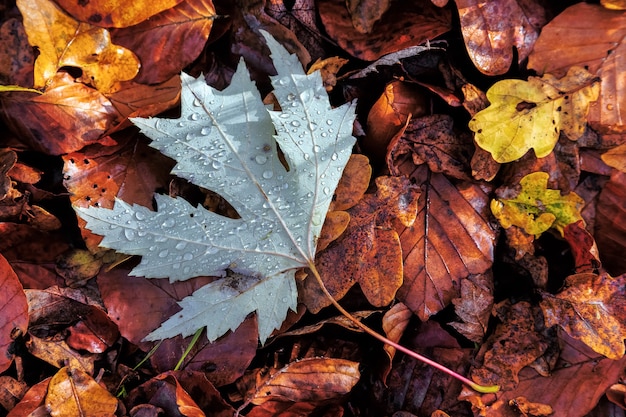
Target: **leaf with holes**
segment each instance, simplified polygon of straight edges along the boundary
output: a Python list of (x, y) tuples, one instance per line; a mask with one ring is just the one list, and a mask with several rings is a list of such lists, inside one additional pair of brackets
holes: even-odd
[[(117, 200), (112, 210), (101, 208), (75, 208), (90, 230), (105, 237), (100, 245), (143, 257), (131, 274), (150, 278), (165, 277), (175, 282), (204, 274), (223, 277), (203, 287), (180, 302), (181, 310), (145, 338), (151, 340), (194, 334), (198, 328), (206, 326), (209, 340), (214, 340), (238, 326), (250, 312), (257, 312), (260, 340), (264, 341), (283, 321), (289, 308), (295, 310), (297, 301), (295, 270), (312, 265), (318, 238), (334, 192), (355, 140), (351, 134), (355, 107), (347, 104), (332, 110), (319, 73), (305, 75), (297, 57), (289, 54), (272, 38), (264, 33), (278, 74), (272, 77), (274, 93), (281, 107), (281, 111), (268, 111), (241, 61), (230, 86), (222, 91), (216, 91), (199, 79), (182, 74), (182, 111), (179, 119), (132, 119), (153, 141), (150, 145), (177, 161), (172, 173), (223, 196), (238, 213), (241, 218), (229, 218), (190, 204), (181, 198), (156, 195), (158, 211)], [(284, 161), (279, 158), (277, 142), (284, 155)]]

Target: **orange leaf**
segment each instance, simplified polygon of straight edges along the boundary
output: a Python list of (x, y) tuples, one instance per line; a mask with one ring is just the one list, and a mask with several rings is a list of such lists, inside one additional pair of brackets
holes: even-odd
[[(479, 274), (485, 272), (493, 262), (496, 233), (489, 224), (488, 194), (481, 187), (473, 183), (463, 182), (452, 184), (444, 175), (432, 173), (424, 166), (420, 166), (410, 175), (422, 189), (418, 204), (418, 217), (412, 227), (397, 227), (401, 242), (404, 262), (404, 282), (397, 295), (398, 299), (403, 302), (424, 321), (447, 306), (457, 295), (461, 280), (472, 274)], [(410, 170), (414, 167), (410, 163), (400, 167), (401, 172)]]
[(352, 154), (342, 174), (342, 176), (335, 191), (335, 196), (331, 206), (331, 210), (346, 210), (355, 206), (363, 197), (368, 188), (372, 172), (372, 168), (367, 157), (360, 154)]
[(26, 298), (21, 284), (17, 276), (5, 258), (0, 254), (0, 287), (2, 290), (0, 293), (0, 317), (2, 317), (0, 329), (0, 372), (4, 372), (10, 365), (13, 359), (13, 354), (8, 351), (15, 337), (26, 334), (28, 323), (28, 307)]
[(174, 381), (175, 389), (175, 397), (176, 403), (179, 413), (186, 417), (205, 417), (205, 415), (188, 393), (181, 385), (175, 375), (170, 372), (169, 372), (155, 376), (155, 380), (163, 380)]
[(463, 36), (467, 50), (476, 67), (482, 72), (488, 75), (497, 75), (506, 73), (510, 67), (513, 59), (513, 47), (517, 48), (518, 63), (522, 61), (529, 55), (538, 36), (539, 28), (546, 22), (544, 9), (538, 2), (519, 2), (515, 0), (492, 0), (488, 1), (466, 0), (457, 0), (457, 6), (459, 13)]
[[(407, 224), (411, 224), (415, 215), (417, 191), (405, 177), (379, 177), (376, 181), (379, 191), (374, 195), (367, 195), (352, 209), (348, 211), (351, 217), (350, 223), (343, 236), (316, 257), (316, 265), (328, 290), (337, 299), (342, 298), (353, 285), (358, 282), (369, 302), (376, 306), (384, 306), (390, 303), (402, 282), (402, 254), (397, 234), (391, 227), (392, 218), (403, 218)], [(305, 282), (305, 303), (312, 312), (316, 312), (331, 303), (323, 294), (314, 280), (310, 279)]]
[(49, 382), (51, 378), (46, 378), (31, 387), (21, 399), (19, 403), (7, 414), (7, 417), (20, 417), (29, 415), (33, 415), (34, 411), (43, 405), (45, 396), (48, 388)]
[[(579, 3), (568, 8), (544, 27), (529, 58), (528, 67), (536, 70), (540, 73), (551, 73), (556, 76), (562, 76), (572, 65), (583, 66), (601, 79), (601, 90), (599, 99), (591, 105), (588, 122), (592, 127), (605, 131), (623, 132), (625, 128), (626, 110), (626, 87), (623, 82), (623, 73), (621, 69), (626, 58), (626, 12), (622, 11), (609, 10), (597, 4)], [(553, 59), (556, 53), (560, 59)]]
[(61, 416), (109, 416), (114, 415), (118, 404), (117, 399), (113, 396), (105, 389), (100, 386), (95, 380), (82, 370), (69, 367), (63, 367), (54, 375), (50, 381), (45, 401), (46, 407), (52, 417)]
[[(38, 48), (40, 53), (35, 62), (34, 87), (43, 88), (60, 68), (66, 66), (82, 68), (85, 83), (93, 84), (99, 91), (108, 92), (112, 90), (116, 82), (130, 80), (137, 74), (140, 64), (138, 59), (131, 51), (111, 43), (109, 32), (105, 29), (99, 28), (86, 23), (81, 23), (68, 16), (50, 0), (18, 0), (17, 4), (23, 17), (25, 29), (31, 46)], [(125, 12), (129, 8), (125, 6), (118, 9)]]
[[(397, 303), (384, 314), (382, 321), (382, 327), (387, 338), (395, 342), (399, 342), (413, 314), (407, 306), (402, 303)], [(385, 344), (383, 348), (389, 357), (389, 364), (386, 363), (382, 372), (382, 381), (386, 382), (391, 368), (392, 362), (396, 352), (396, 348)]]
[[(204, 47), (209, 35), (216, 14), (215, 9), (211, 0), (187, 0), (174, 7), (166, 10), (134, 26), (122, 29), (112, 30), (111, 35), (114, 42), (131, 50), (138, 56), (141, 62), (141, 69), (134, 81), (146, 84), (155, 84), (163, 82), (178, 74), (198, 57)], [(152, 0), (149, 9), (153, 9)]]
[(401, 2), (394, 2), (381, 20), (377, 22), (372, 31), (366, 34), (360, 33), (355, 29), (345, 3), (331, 0), (324, 0), (316, 2), (324, 26), (329, 35), (333, 39), (346, 51), (357, 58), (368, 61), (373, 61), (384, 55), (412, 46), (418, 45), (434, 38), (450, 30), (450, 14), (448, 9), (435, 7), (429, 0), (423, 0), (411, 3)]
[(569, 276), (566, 280), (564, 290), (555, 295), (543, 292), (543, 300), (541, 304), (547, 326), (559, 325), (571, 336), (583, 342), (596, 352), (605, 356), (610, 359), (617, 360), (623, 357), (625, 352), (624, 341), (626, 337), (626, 298), (624, 290), (626, 286), (626, 273), (614, 278), (606, 273), (596, 275), (588, 272)]
[(21, 146), (48, 154), (57, 155), (76, 151), (91, 143), (99, 142), (104, 145), (111, 144), (112, 141), (102, 138), (105, 132), (119, 122), (120, 116), (108, 100), (99, 92), (75, 81), (67, 74), (58, 74), (50, 83), (45, 93), (41, 95), (34, 95), (30, 93), (14, 93), (4, 94), (0, 100), (0, 111), (7, 124), (21, 138)]
[(257, 382), (256, 386), (250, 396), (252, 404), (260, 405), (270, 400), (301, 402), (320, 402), (338, 397), (348, 393), (360, 378), (359, 363), (347, 360), (331, 358), (307, 358), (289, 364), (271, 373)]
[(66, 10), (71, 15), (78, 20), (103, 27), (124, 27), (137, 24), (164, 10), (169, 9), (179, 4), (182, 0), (136, 0), (129, 2), (122, 0), (90, 0), (85, 2), (81, 2), (73, 0), (56, 0), (58, 4)]

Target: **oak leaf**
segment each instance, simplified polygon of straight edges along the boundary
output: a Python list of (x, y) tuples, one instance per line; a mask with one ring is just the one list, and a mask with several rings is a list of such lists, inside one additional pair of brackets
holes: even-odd
[[(332, 110), (319, 73), (306, 76), (295, 55), (290, 55), (272, 38), (264, 32), (278, 75), (272, 77), (275, 96), (282, 107), (282, 111), (268, 111), (249, 77), (245, 64), (241, 62), (230, 86), (221, 92), (206, 85), (203, 81), (183, 74), (182, 115), (179, 119), (133, 119), (154, 140), (150, 145), (177, 160), (173, 173), (223, 196), (239, 214), (239, 219), (229, 218), (190, 204), (181, 198), (156, 195), (158, 212), (117, 200), (113, 210), (100, 208), (76, 209), (92, 231), (105, 236), (102, 245), (130, 254), (142, 255), (142, 260), (131, 274), (149, 277), (168, 277), (172, 282), (202, 275), (226, 276), (226, 269), (241, 274), (212, 282), (181, 301), (182, 310), (149, 335), (147, 341), (195, 333), (198, 328), (207, 326), (207, 338), (212, 341), (236, 327), (252, 312), (257, 312), (260, 340), (265, 341), (272, 331), (280, 326), (290, 308), (295, 311), (297, 300), (295, 269), (313, 266), (316, 244), (332, 197), (355, 140), (351, 134), (355, 107), (348, 104)], [(288, 170), (278, 156), (276, 142), (280, 145)]]
[(515, 197), (495, 199), (491, 201), (491, 211), (505, 229), (513, 225), (521, 227), (528, 233), (537, 236), (554, 226), (562, 235), (565, 226), (583, 219), (580, 212), (585, 202), (579, 196), (572, 192), (564, 196), (557, 190), (547, 188), (548, 184), (549, 174), (544, 172), (536, 172), (527, 175), (520, 180), (521, 190)]
[(539, 159), (546, 156), (553, 150), (561, 130), (572, 140), (576, 140), (583, 134), (586, 124), (586, 118), (591, 102), (597, 99), (599, 92), (598, 78), (581, 67), (572, 67), (561, 80), (548, 73), (542, 77), (529, 77), (528, 81), (508, 79), (497, 82), (486, 93), (491, 105), (475, 115), (469, 124), (470, 129), (475, 132), (476, 143), (482, 148), (490, 152), (495, 160), (500, 163), (512, 162), (522, 157), (531, 147)]
[(582, 341), (596, 352), (614, 360), (621, 359), (625, 354), (624, 340), (626, 336), (626, 328), (623, 321), (626, 316), (626, 299), (624, 295), (626, 286), (626, 274), (616, 277), (612, 277), (605, 272), (599, 275), (588, 273), (583, 273), (569, 276), (566, 280), (565, 289), (555, 295), (544, 293), (541, 305), (546, 321), (546, 326), (559, 325), (572, 337)]
[(17, 4), (23, 17), (25, 29), (31, 46), (39, 48), (39, 55), (35, 60), (34, 83), (35, 88), (45, 87), (50, 79), (64, 66), (77, 67), (82, 70), (85, 84), (92, 84), (97, 89), (104, 92), (113, 91), (116, 82), (132, 79), (138, 72), (140, 65), (139, 61), (132, 51), (112, 44), (108, 30), (77, 21), (67, 15), (50, 0), (18, 0)]

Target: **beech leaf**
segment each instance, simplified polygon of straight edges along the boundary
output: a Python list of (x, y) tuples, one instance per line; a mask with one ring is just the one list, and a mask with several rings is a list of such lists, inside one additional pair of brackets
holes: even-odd
[(547, 189), (549, 174), (544, 172), (536, 172), (527, 175), (519, 181), (522, 189), (518, 195), (509, 199), (495, 199), (491, 201), (491, 211), (505, 229), (513, 225), (521, 227), (529, 234), (539, 235), (552, 227), (556, 228), (562, 234), (565, 226), (583, 219), (580, 212), (585, 203), (578, 195), (572, 192), (565, 196), (561, 195), (560, 190)]
[(495, 160), (500, 163), (512, 162), (522, 157), (532, 148), (539, 159), (545, 157), (554, 149), (561, 130), (572, 140), (577, 140), (583, 133), (586, 126), (586, 119), (590, 103), (598, 98), (599, 90), (598, 79), (581, 67), (572, 67), (564, 78), (558, 80), (550, 74), (540, 77), (529, 77), (528, 81), (508, 79), (497, 82), (487, 92), (487, 97), (492, 105), (476, 114), (469, 124), (469, 128), (475, 132), (475, 140), (480, 147), (490, 152)]
[[(215, 340), (229, 330), (234, 330), (250, 312), (257, 312), (259, 335), (262, 342), (282, 323), (289, 308), (295, 310), (297, 302), (295, 270), (313, 265), (317, 241), (334, 192), (355, 140), (351, 134), (355, 106), (347, 104), (332, 110), (319, 73), (306, 75), (296, 55), (290, 55), (272, 38), (264, 32), (278, 76), (271, 77), (275, 95), (282, 111), (269, 111), (264, 105), (242, 60), (230, 86), (219, 92), (205, 84), (203, 79), (182, 75), (181, 117), (177, 119), (132, 119), (153, 141), (150, 145), (177, 161), (173, 173), (224, 197), (240, 215), (238, 219), (228, 218), (190, 204), (181, 198), (155, 195), (158, 211), (116, 200), (113, 210), (92, 207), (75, 209), (92, 231), (105, 237), (100, 245), (129, 254), (142, 255), (142, 260), (130, 274), (148, 277), (168, 277), (172, 282), (202, 275), (225, 277), (204, 286), (179, 303), (183, 309), (145, 339), (152, 340), (167, 338), (180, 334), (187, 337), (206, 325), (208, 340)], [(285, 166), (277, 154), (277, 141), (285, 157)]]

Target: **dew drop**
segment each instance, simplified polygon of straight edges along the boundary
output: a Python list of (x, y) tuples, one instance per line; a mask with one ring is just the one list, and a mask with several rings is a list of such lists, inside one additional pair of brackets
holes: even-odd
[(178, 250), (182, 250), (187, 246), (187, 242), (180, 242), (176, 244), (175, 248)]
[(173, 227), (175, 224), (175, 220), (172, 218), (168, 218), (164, 220), (162, 224), (162, 227), (169, 228)]
[(193, 254), (188, 252), (183, 255), (183, 259), (186, 261), (189, 261), (193, 259)]
[(306, 152), (303, 156), (304, 160), (310, 160), (310, 155), (307, 153)]
[(300, 127), (301, 125), (299, 121), (295, 120), (294, 119), (291, 123), (292, 126), (295, 127)]
[(267, 179), (271, 179), (273, 176), (273, 172), (271, 170), (267, 170), (262, 173), (263, 178)]
[(222, 167), (223, 166), (222, 162), (217, 160), (213, 160), (211, 164), (211, 165), (214, 169), (218, 169)]
[(315, 145), (314, 147), (314, 151), (316, 152), (320, 152), (321, 151), (321, 147), (319, 145)]
[(331, 126), (333, 124), (333, 120), (329, 119), (327, 119), (326, 122), (327, 125)]
[(211, 129), (211, 127), (209, 126), (205, 126), (204, 128), (203, 126), (200, 132), (201, 134), (206, 136), (207, 135), (210, 133)]
[(201, 101), (197, 98), (194, 98), (193, 102), (193, 106), (200, 107), (202, 105)]
[(260, 154), (255, 157), (255, 159), (256, 163), (261, 164), (265, 164), (267, 161), (267, 157), (264, 155)]
[(145, 220), (146, 216), (143, 212), (136, 212), (135, 214), (135, 218), (140, 221)]
[(613, 104), (607, 104), (606, 107), (607, 110), (612, 111), (614, 108)]
[(125, 229), (124, 232), (125, 237), (129, 240), (133, 240), (135, 237), (135, 231), (131, 229)]
[(142, 237), (146, 236), (147, 234), (147, 232), (143, 231), (138, 231), (137, 234), (137, 236)]
[(169, 252), (167, 249), (160, 251), (158, 255), (160, 258), (164, 258), (168, 256)]
[(286, 98), (288, 101), (292, 101), (296, 98), (295, 94), (291, 93), (289, 93)]
[(338, 159), (338, 155), (336, 152), (331, 155), (331, 160), (336, 161)]
[(324, 187), (323, 189), (323, 193), (327, 195), (331, 192), (330, 191), (329, 187)]
[(189, 117), (190, 120), (195, 121), (199, 120), (199, 118), (200, 118), (198, 113), (192, 113)]

